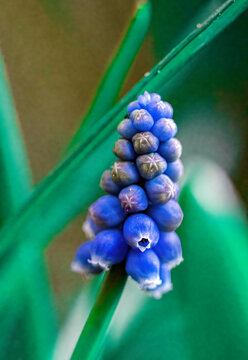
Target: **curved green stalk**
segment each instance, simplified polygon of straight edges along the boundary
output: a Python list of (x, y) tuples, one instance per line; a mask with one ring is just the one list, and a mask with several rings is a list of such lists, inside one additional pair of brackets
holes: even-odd
[(106, 274), (97, 298), (79, 338), (71, 359), (74, 360), (82, 359), (87, 360), (93, 360), (98, 358), (103, 346), (107, 331), (116, 308), (126, 283), (127, 277), (123, 262), (122, 264), (114, 265), (108, 273)]
[(184, 40), (174, 49), (146, 76), (109, 112), (89, 129), (82, 144), (78, 147), (61, 163), (59, 167), (38, 186), (32, 197), (21, 210), (3, 229), (1, 233), (2, 241), (0, 245), (0, 257), (10, 248), (14, 241), (19, 242), (31, 242), (38, 247), (44, 247), (50, 242), (52, 237), (63, 229), (69, 221), (90, 204), (96, 198), (98, 185), (101, 174), (111, 162), (113, 158), (111, 150), (112, 144), (117, 138), (116, 126), (125, 114), (125, 110), (128, 103), (136, 98), (140, 92), (147, 90), (158, 92), (170, 79), (178, 74), (180, 69), (187, 63), (243, 12), (248, 6), (248, 0), (228, 1)]
[(146, 2), (139, 5), (135, 16), (132, 20), (121, 44), (117, 52), (103, 77), (96, 93), (96, 95), (88, 112), (76, 133), (70, 143), (69, 148), (79, 144), (83, 141), (85, 134), (85, 129), (92, 125), (108, 111), (112, 107), (118, 96), (122, 85), (139, 50), (149, 27), (151, 15), (151, 6), (149, 2)]

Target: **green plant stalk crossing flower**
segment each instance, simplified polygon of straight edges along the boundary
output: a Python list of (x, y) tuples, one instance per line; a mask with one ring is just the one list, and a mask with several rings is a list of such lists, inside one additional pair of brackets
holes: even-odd
[(112, 267), (108, 273), (106, 273), (101, 287), (98, 296), (85, 325), (85, 326), (79, 338), (71, 359), (76, 360), (82, 358), (85, 360), (92, 360), (96, 359), (101, 351), (106, 336), (107, 330), (110, 324), (113, 315), (125, 286), (127, 278), (124, 263), (112, 266)]

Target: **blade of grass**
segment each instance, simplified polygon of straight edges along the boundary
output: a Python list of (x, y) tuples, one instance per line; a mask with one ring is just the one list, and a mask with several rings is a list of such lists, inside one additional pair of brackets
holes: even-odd
[(0, 197), (0, 221), (3, 222), (18, 209), (31, 193), (31, 175), (23, 142), (14, 107), (10, 90), (5, 72), (3, 60), (0, 53), (0, 140), (0, 190), (1, 188)]
[(67, 223), (87, 206), (97, 195), (97, 188), (101, 174), (113, 158), (111, 150), (113, 143), (118, 136), (115, 130), (117, 124), (125, 114), (125, 107), (131, 101), (142, 91), (147, 90), (158, 92), (161, 87), (174, 76), (178, 74), (180, 69), (194, 56), (240, 15), (248, 7), (248, 0), (238, 0), (234, 1), (228, 1), (205, 21), (202, 26), (193, 32), (174, 49), (146, 76), (110, 111), (93, 126), (89, 130), (85, 139), (80, 146), (61, 163), (59, 167), (40, 184), (31, 198), (17, 215), (10, 220), (1, 233), (2, 241), (0, 248), (0, 256), (15, 242), (32, 241), (37, 247), (44, 247), (50, 242), (52, 237), (64, 228)]
[(106, 274), (97, 298), (92, 309), (72, 355), (71, 360), (79, 360), (83, 356), (84, 360), (92, 360), (98, 358), (104, 342), (108, 328), (126, 283), (127, 275), (125, 271), (124, 264), (119, 264), (112, 267), (110, 271)]
[(151, 14), (151, 6), (149, 2), (145, 2), (138, 5), (135, 16), (131, 21), (123, 40), (118, 50), (101, 81), (91, 106), (87, 114), (84, 118), (79, 128), (70, 142), (69, 148), (79, 144), (84, 139), (85, 133), (85, 129), (92, 125), (112, 107), (118, 96), (122, 85), (127, 74), (128, 73), (145, 37), (150, 24)]
[(43, 256), (43, 254), (29, 246), (29, 248), (23, 246), (22, 250), (19, 251), (23, 275), (23, 279), (22, 281), (28, 302), (27, 306), (30, 313), (29, 320), (26, 321), (26, 325), (28, 334), (28, 338), (32, 340), (30, 344), (31, 354), (31, 358), (39, 360), (48, 359), (52, 359), (53, 346), (54, 348), (57, 333), (56, 322), (52, 292)]
[[(34, 246), (31, 244), (22, 251), (20, 248), (15, 246), (15, 253), (8, 265), (2, 265), (3, 280), (1, 283), (1, 293), (6, 295), (1, 297), (1, 302), (4, 304), (8, 303), (8, 299), (18, 294), (18, 302), (13, 303), (14, 308), (9, 315), (9, 324), (12, 325), (20, 307), (19, 301), (29, 300), (30, 309), (31, 323), (34, 329), (28, 338), (30, 341), (36, 336), (37, 349), (39, 354), (44, 358), (45, 354), (45, 349), (51, 348), (51, 342), (55, 340), (55, 319), (48, 289), (48, 281), (44, 269), (44, 262), (42, 257), (34, 250), (28, 259), (28, 254)], [(10, 90), (4, 68), (4, 64), (0, 53), (0, 163), (0, 192), (1, 200), (0, 205), (0, 219), (4, 223), (11, 214), (15, 213), (28, 198), (32, 191), (31, 173), (28, 163), (27, 156), (18, 123)], [(35, 301), (39, 303), (39, 307), (34, 308)], [(42, 339), (38, 338), (41, 332), (44, 334)], [(26, 280), (26, 287), (20, 286)]]

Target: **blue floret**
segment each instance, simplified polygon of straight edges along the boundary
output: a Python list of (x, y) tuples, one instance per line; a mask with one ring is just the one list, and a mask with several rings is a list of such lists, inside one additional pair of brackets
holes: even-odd
[(83, 274), (98, 274), (102, 272), (102, 267), (93, 265), (88, 261), (91, 259), (91, 255), (92, 241), (88, 241), (80, 246), (77, 250), (76, 253), (75, 258), (71, 266), (72, 271), (77, 272)]
[(158, 257), (153, 250), (148, 250), (142, 253), (139, 251), (131, 249), (127, 256), (126, 267), (126, 271), (139, 285), (140, 289), (146, 290), (149, 289), (154, 289), (162, 283), (160, 276), (160, 262)]
[(131, 139), (137, 132), (137, 129), (134, 127), (131, 119), (125, 119), (121, 121), (121, 122), (118, 126), (117, 130), (119, 134), (123, 137), (127, 139)]
[(160, 278), (162, 282), (161, 284), (156, 287), (156, 288), (151, 290), (151, 289), (146, 290), (150, 296), (155, 297), (153, 298), (159, 299), (163, 296), (162, 295), (172, 290), (171, 275), (170, 269), (169, 268), (167, 264), (162, 264), (160, 268)]
[(183, 166), (182, 161), (179, 159), (177, 160), (167, 164), (167, 168), (165, 172), (166, 175), (170, 177), (173, 182), (176, 182), (182, 177), (184, 169)]
[(148, 195), (148, 197), (152, 204), (165, 204), (175, 196), (176, 192), (175, 184), (171, 181), (169, 177), (163, 174), (157, 176), (153, 179), (146, 182), (145, 184), (145, 188)]
[(167, 164), (164, 158), (162, 157), (157, 153), (151, 153), (149, 154), (141, 155), (137, 157), (136, 162), (137, 167), (142, 178), (149, 180), (163, 173), (167, 167)]
[(125, 139), (120, 139), (118, 140), (117, 140), (113, 149), (113, 153), (121, 160), (125, 160), (130, 161), (135, 159), (136, 157), (136, 155), (132, 144), (129, 140)]
[(178, 236), (175, 232), (160, 232), (160, 237), (159, 241), (155, 247), (154, 250), (156, 252), (160, 259), (162, 263), (166, 263), (170, 269), (171, 269), (178, 265), (183, 261), (182, 254), (182, 249), (180, 240)]
[(161, 142), (159, 148), (158, 152), (164, 157), (167, 162), (173, 162), (180, 158), (180, 157), (182, 153), (182, 146), (179, 140), (175, 138), (173, 138), (165, 142)]
[(98, 226), (94, 221), (90, 215), (88, 214), (85, 221), (84, 222), (82, 226), (82, 229), (87, 239), (92, 239), (101, 231), (106, 227), (104, 226)]
[(144, 94), (139, 96), (138, 98), (138, 102), (141, 107), (146, 109), (147, 107), (153, 103), (156, 103), (160, 101), (161, 100), (161, 96), (155, 93), (150, 94), (146, 91), (145, 90)]
[(135, 214), (128, 217), (124, 223), (123, 230), (123, 234), (125, 239), (129, 246), (138, 249), (142, 252), (155, 246), (159, 240), (159, 231), (157, 226), (155, 222), (148, 216), (144, 214)]
[(138, 154), (144, 154), (154, 152), (156, 152), (159, 146), (159, 142), (158, 138), (153, 135), (152, 133), (147, 131), (148, 132), (140, 132), (133, 136), (132, 140), (134, 149), (137, 155)]
[(149, 131), (152, 127), (154, 123), (154, 121), (152, 117), (149, 113), (149, 112), (143, 109), (139, 110), (134, 110), (131, 114), (131, 119), (134, 127), (139, 131)]
[(105, 170), (103, 174), (100, 183), (101, 188), (107, 192), (107, 193), (115, 195), (119, 193), (122, 187), (113, 182), (112, 177), (112, 172), (109, 170)]
[(142, 108), (139, 103), (138, 101), (134, 101), (130, 103), (127, 108), (128, 113), (130, 114), (132, 111), (141, 109)]
[(173, 110), (172, 106), (168, 103), (163, 101), (158, 101), (160, 102), (152, 103), (147, 107), (147, 109), (155, 121), (161, 118), (167, 118), (171, 119), (173, 115)]
[(163, 231), (168, 232), (176, 230), (180, 225), (182, 221), (183, 217), (183, 213), (180, 206), (179, 205), (176, 201), (172, 200), (169, 201), (169, 202), (163, 205), (158, 205), (150, 206), (148, 210), (149, 217), (150, 215), (156, 223), (160, 230)]
[(126, 213), (131, 213), (143, 211), (147, 209), (148, 205), (148, 200), (145, 191), (140, 186), (136, 185), (131, 185), (121, 190), (119, 194), (119, 198), (121, 202), (122, 207)]
[(161, 141), (167, 141), (176, 135), (177, 131), (177, 126), (173, 120), (172, 119), (162, 118), (158, 120), (157, 120), (151, 130), (152, 133)]
[(130, 185), (138, 182), (140, 178), (136, 167), (134, 163), (132, 162), (118, 161), (113, 164), (112, 169), (112, 180), (118, 185), (122, 186), (122, 187)]
[(118, 225), (123, 221), (125, 217), (125, 213), (122, 208), (120, 200), (116, 196), (110, 195), (105, 195), (97, 200), (90, 206), (89, 210), (89, 214), (94, 221), (98, 226), (103, 228), (114, 227)]
[(115, 264), (119, 263), (127, 256), (128, 247), (123, 237), (122, 231), (117, 229), (109, 229), (101, 232), (96, 236), (92, 242), (91, 249), (91, 258), (87, 261), (94, 266), (102, 268), (104, 270), (108, 270), (109, 266)]

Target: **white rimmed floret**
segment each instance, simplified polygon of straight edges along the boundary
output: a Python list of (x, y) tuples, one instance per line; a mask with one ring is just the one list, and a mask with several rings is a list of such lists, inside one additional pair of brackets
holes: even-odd
[(176, 259), (172, 260), (167, 263), (168, 267), (170, 270), (181, 264), (184, 260), (183, 257), (179, 257)]
[(157, 286), (161, 285), (162, 281), (158, 275), (157, 277), (146, 279), (144, 279), (140, 280), (139, 284), (139, 288), (142, 290), (145, 290), (150, 289), (148, 290), (156, 289)]
[(92, 265), (97, 268), (98, 267), (99, 267), (103, 270), (106, 271), (110, 270), (109, 269), (110, 264), (106, 262), (104, 262), (101, 258), (96, 256), (92, 256), (91, 259), (88, 259), (88, 263)]

